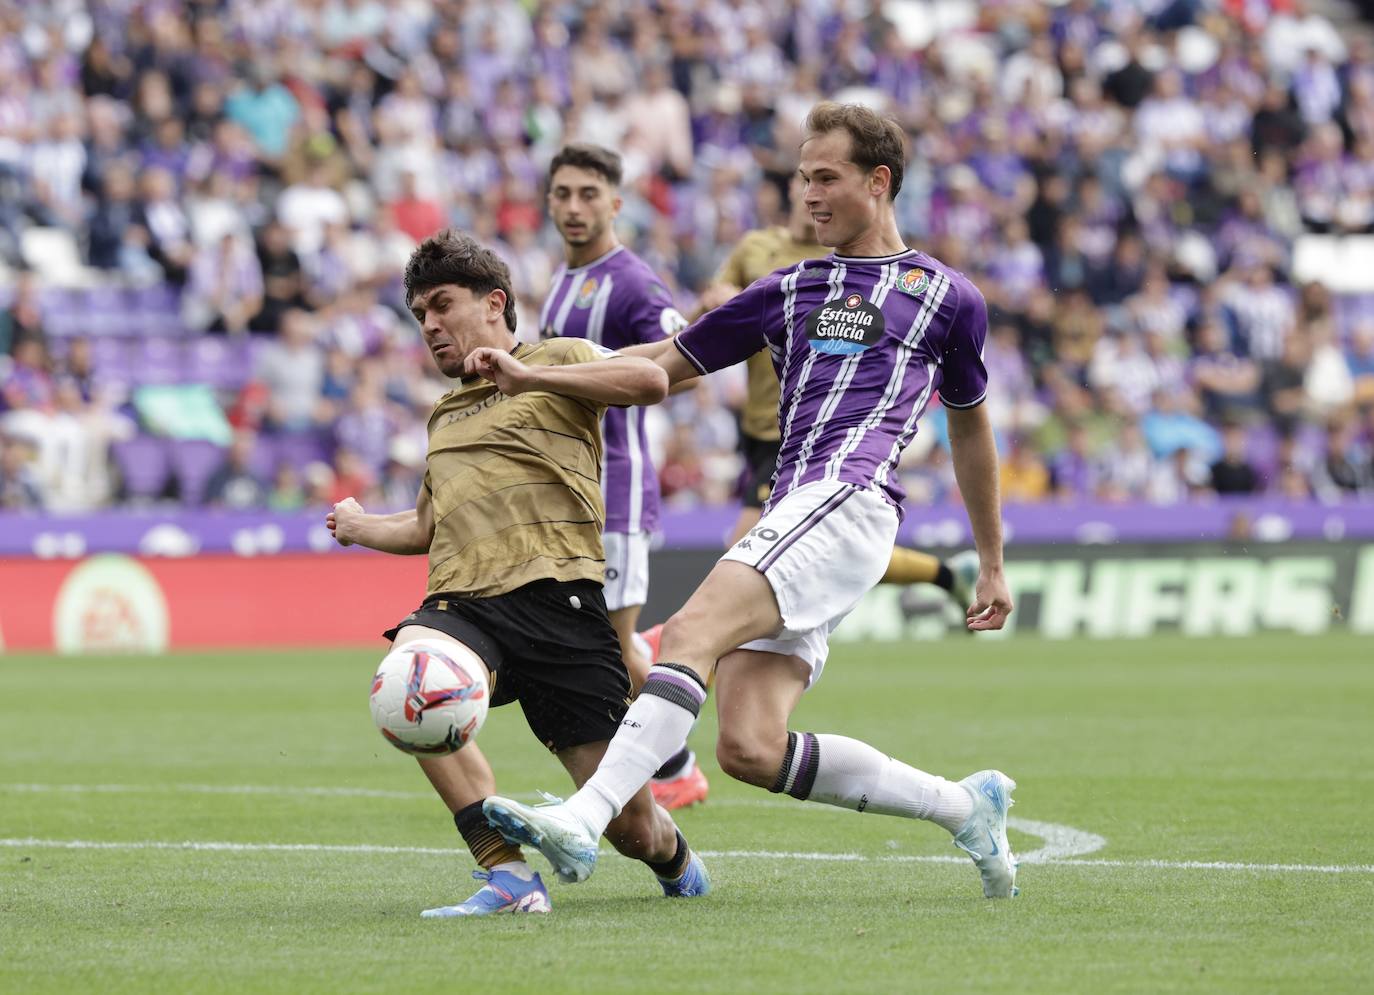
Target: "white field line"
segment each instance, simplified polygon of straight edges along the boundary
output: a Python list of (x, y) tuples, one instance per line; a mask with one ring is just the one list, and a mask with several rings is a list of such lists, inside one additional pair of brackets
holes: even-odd
[[(1010, 828), (1041, 838), (1043, 845), (1018, 857), (1021, 864), (1046, 864), (1097, 867), (1241, 871), (1374, 874), (1374, 865), (1269, 864), (1219, 861), (1195, 861), (1075, 859), (1104, 849), (1107, 842), (1102, 836), (1065, 825), (1012, 817), (1007, 820)], [(431, 792), (328, 786), (171, 784), (86, 784), (0, 783), (0, 792), (84, 794), (182, 793), (240, 795), (344, 797), (434, 801)], [(159, 849), (249, 851), (299, 851), (451, 855), (463, 852), (450, 849), (365, 845), (200, 843), (188, 842), (105, 843), (100, 841), (21, 841), (0, 839), (0, 847), (25, 845), (80, 849)], [(967, 858), (955, 855), (881, 855), (772, 851), (702, 851), (702, 855), (723, 858), (787, 859), (829, 862), (964, 863)], [(710, 798), (705, 808), (775, 808), (815, 814), (844, 813), (840, 808), (802, 805), (790, 800), (763, 798)]]
[[(348, 787), (297, 787), (278, 785), (240, 785), (164, 784), (160, 785), (0, 783), (0, 792), (80, 794), (177, 793), (237, 795), (357, 797), (397, 800), (435, 800), (432, 792), (410, 792)], [(1011, 828), (1039, 837), (1045, 845), (1020, 857), (1022, 863), (1031, 864), (1089, 854), (1101, 850), (1106, 844), (1104, 837), (1067, 826), (1012, 817), (1007, 821)], [(774, 808), (817, 814), (841, 813), (845, 810), (823, 806), (805, 806), (791, 800), (765, 798), (735, 799), (709, 799), (705, 809), (725, 807)], [(965, 858), (950, 857), (959, 862)]]
[[(0, 838), (0, 847), (23, 849), (212, 851), (217, 852), (300, 852), (467, 857), (466, 850), (438, 848), (360, 844), (353, 845), (323, 844), (243, 843), (219, 841), (134, 841), (126, 842), (24, 838)], [(1259, 873), (1374, 874), (1374, 865), (1321, 865), (1192, 861), (1077, 859), (1048, 858), (1040, 863), (1062, 867), (1098, 867), (1132, 869), (1237, 871)], [(712, 858), (857, 863), (892, 863), (901, 864), (936, 863), (967, 864), (967, 858), (953, 855), (872, 855), (850, 853), (738, 850), (702, 850), (701, 855)]]

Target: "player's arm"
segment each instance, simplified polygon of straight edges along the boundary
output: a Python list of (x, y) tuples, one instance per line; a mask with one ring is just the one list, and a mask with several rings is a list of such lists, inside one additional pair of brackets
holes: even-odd
[(667, 396), (669, 386), (668, 377), (658, 364), (641, 356), (629, 356), (611, 353), (604, 359), (561, 366), (528, 366), (505, 350), (483, 347), (473, 351), (465, 362), (465, 372), (482, 376), (492, 381), (507, 397), (532, 391), (546, 391), (583, 399), (607, 406), (636, 406), (657, 404)]
[(326, 518), (326, 525), (341, 546), (359, 545), (385, 552), (404, 555), (416, 555), (428, 552), (434, 533), (433, 507), (427, 485), (422, 483), (415, 508), (389, 515), (367, 513), (352, 496), (336, 504)]
[(762, 349), (768, 347), (766, 311), (769, 298), (777, 286), (776, 275), (757, 282), (699, 318), (671, 340), (673, 351), (656, 356), (656, 361), (668, 374), (670, 383), (674, 384), (743, 362)]
[[(617, 355), (641, 357), (652, 361), (663, 367), (668, 374), (670, 383), (669, 394), (678, 394), (695, 388), (700, 374), (694, 369), (687, 371), (678, 370), (676, 360), (681, 359), (681, 355), (674, 345), (675, 336), (658, 341), (623, 348), (617, 351)], [(680, 379), (674, 379), (674, 372), (680, 373)]]
[(1013, 608), (1011, 596), (1004, 573), (998, 464), (994, 434), (985, 406), (980, 404), (968, 409), (950, 408), (947, 413), (954, 471), (969, 519), (980, 561), (980, 573), (975, 588), (975, 603), (968, 608), (968, 628), (976, 630), (1001, 629)]
[(974, 630), (1000, 630), (1014, 607), (1004, 573), (998, 462), (994, 433), (984, 404), (987, 388), (987, 373), (982, 354), (987, 332), (987, 309), (982, 295), (969, 283), (961, 291), (942, 358), (941, 401), (946, 406), (953, 464), (980, 559), (980, 573), (975, 586), (975, 601), (967, 611), (968, 627)]

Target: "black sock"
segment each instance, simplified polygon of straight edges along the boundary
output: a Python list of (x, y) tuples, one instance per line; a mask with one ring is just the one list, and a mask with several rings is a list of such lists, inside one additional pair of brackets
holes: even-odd
[(682, 876), (686, 869), (690, 856), (690, 849), (681, 832), (677, 830), (676, 837), (676, 846), (674, 854), (669, 860), (659, 863), (644, 861), (654, 872), (661, 879), (672, 881)]
[(947, 591), (951, 591), (955, 581), (953, 573), (945, 563), (941, 562), (933, 583), (937, 586)]
[(523, 860), (519, 847), (509, 843), (493, 828), (488, 824), (482, 809), (482, 801), (477, 801), (454, 814), (454, 824), (480, 867), (488, 868), (506, 862)]
[(670, 758), (654, 773), (653, 778), (657, 780), (667, 780), (675, 778), (684, 771), (691, 758), (691, 751), (685, 744), (680, 751)]

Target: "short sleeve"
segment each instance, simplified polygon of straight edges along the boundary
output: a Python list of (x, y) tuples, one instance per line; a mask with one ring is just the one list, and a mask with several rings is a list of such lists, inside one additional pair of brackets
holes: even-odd
[(616, 352), (590, 340), (580, 338), (569, 337), (549, 340), (550, 344), (557, 341), (559, 350), (557, 357), (559, 365), (572, 365), (609, 359), (617, 356)]
[(770, 344), (765, 333), (768, 305), (775, 299), (779, 276), (775, 274), (751, 285), (723, 305), (703, 315), (676, 338), (675, 344), (684, 357), (703, 375), (744, 361)]
[(988, 327), (987, 307), (983, 296), (971, 282), (960, 281), (960, 295), (945, 344), (942, 360), (942, 377), (940, 387), (940, 399), (946, 407), (960, 409), (975, 407), (985, 399), (988, 378), (983, 356)]

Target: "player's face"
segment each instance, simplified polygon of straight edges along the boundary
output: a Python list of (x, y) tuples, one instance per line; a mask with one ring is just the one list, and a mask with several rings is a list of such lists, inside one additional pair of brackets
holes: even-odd
[(452, 284), (444, 284), (416, 295), (411, 305), (411, 311), (421, 328), (423, 338), (437, 367), (445, 376), (453, 378), (461, 377), (465, 359), (474, 349), (485, 346), (502, 347), (510, 337), (503, 318), (505, 295), (500, 289), (484, 294), (476, 294), (469, 289)]
[(563, 238), (570, 246), (581, 246), (594, 243), (605, 237), (621, 206), (621, 199), (606, 179), (597, 172), (573, 166), (561, 166), (551, 178), (548, 202), (550, 215)]
[(798, 173), (803, 183), (803, 200), (807, 211), (815, 225), (817, 241), (826, 246), (843, 246), (851, 243), (878, 222), (880, 199), (875, 193), (886, 194), (877, 170), (865, 172), (851, 160), (851, 139), (846, 131), (838, 130), (823, 133), (805, 142), (802, 147)]

